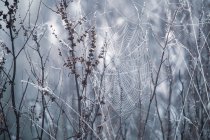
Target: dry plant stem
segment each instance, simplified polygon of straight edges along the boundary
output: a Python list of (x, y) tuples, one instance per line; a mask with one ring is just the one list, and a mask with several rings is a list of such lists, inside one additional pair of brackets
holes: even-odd
[(210, 118), (209, 113), (207, 110), (206, 106), (205, 106), (203, 101), (196, 86), (195, 87), (195, 83), (193, 79), (196, 74), (197, 62), (196, 62), (195, 66), (193, 68), (192, 72), (188, 71), (190, 70), (188, 69), (187, 68), (190, 79), (189, 86), (186, 92), (186, 94), (184, 98), (184, 105), (182, 107), (179, 118), (177, 122), (176, 131), (175, 129), (174, 139), (177, 139), (177, 135), (178, 131), (181, 121), (183, 114), (184, 109), (186, 105), (187, 100), (187, 96), (188, 96), (190, 92), (191, 86), (192, 85), (195, 91), (195, 94), (197, 94), (200, 101), (202, 105), (203, 109), (207, 116), (207, 118)]
[(145, 131), (147, 122), (149, 117), (149, 113), (153, 99), (155, 95), (157, 86), (158, 86), (158, 81), (161, 68), (164, 61), (164, 58), (165, 50), (164, 48), (161, 58), (161, 62), (158, 69), (157, 76), (155, 82), (154, 89), (152, 94), (152, 98), (151, 96), (150, 100), (147, 112), (146, 119), (144, 125), (142, 134), (142, 138), (141, 139), (143, 140), (144, 138)]
[(155, 101), (156, 107), (158, 118), (160, 122), (161, 129), (162, 135), (163, 140), (165, 140), (164, 130), (163, 125), (160, 114), (158, 107), (157, 97), (155, 93)]
[[(41, 84), (40, 86), (43, 88), (44, 88), (45, 72), (45, 67), (43, 59), (43, 57), (40, 52), (40, 46), (39, 41), (38, 43), (36, 39), (35, 41), (37, 46), (37, 52), (39, 56), (41, 65), (41, 81), (40, 85)], [(41, 127), (42, 127), (40, 136), (40, 140), (42, 140), (43, 136), (44, 129), (45, 113), (46, 107), (46, 103), (44, 95), (44, 91), (42, 90), (43, 91), (39, 91), (41, 92), (42, 102), (42, 120)]]
[[(99, 116), (97, 115), (100, 110), (102, 111), (102, 109), (101, 104), (100, 106), (102, 92), (103, 80), (105, 76), (106, 64), (106, 58), (105, 60), (106, 56), (106, 53), (104, 53), (103, 62), (103, 70), (101, 75), (100, 76), (100, 82), (99, 86), (100, 84), (98, 94), (98, 99), (97, 99), (99, 102), (99, 104), (96, 104), (96, 111), (94, 117), (91, 122), (91, 126), (93, 129), (94, 123), (95, 122), (97, 117)], [(104, 46), (105, 50), (107, 48), (107, 44), (105, 42)], [(91, 131), (90, 137), (93, 138), (93, 132)], [(96, 92), (95, 94), (97, 94)]]
[[(76, 73), (74, 75), (76, 87), (78, 101), (77, 104), (78, 104), (78, 108), (79, 116), (83, 116), (80, 114), (82, 114), (81, 109), (81, 101), (80, 97), (79, 86), (77, 77)], [(79, 133), (81, 133), (81, 122), (82, 118), (79, 117), (79, 121), (78, 119), (79, 123)], [(72, 50), (72, 54), (71, 52), (73, 59), (75, 57), (74, 50), (72, 46), (73, 51)], [(76, 71), (76, 63), (73, 63), (73, 67), (75, 70)], [(73, 44), (73, 41), (72, 42)]]
[[(31, 71), (34, 76), (37, 80), (38, 84), (39, 85), (43, 88), (44, 88), (45, 76), (45, 65), (46, 61), (43, 60), (43, 56), (41, 55), (40, 48), (41, 47), (39, 42), (40, 42), (45, 33), (44, 31), (44, 33), (39, 40), (38, 42), (37, 37), (37, 36), (33, 34), (32, 34), (34, 38), (33, 39), (36, 44), (36, 49), (32, 48), (33, 49), (36, 51), (40, 60), (41, 68), (41, 80), (34, 70), (34, 66), (31, 63), (30, 57), (28, 56), (27, 58), (31, 66)], [(40, 92), (41, 94), (42, 110), (42, 116), (41, 129), (40, 136), (38, 131), (36, 127), (37, 134), (38, 139), (42, 140), (43, 138), (43, 134), (45, 130), (44, 129), (45, 116), (46, 108), (50, 116), (51, 118), (51, 116), (47, 107), (47, 105), (44, 94), (45, 94), (43, 90), (38, 90), (38, 94), (36, 98), (36, 101), (38, 100), (39, 94)], [(48, 55), (46, 59), (46, 60), (48, 59)], [(29, 81), (30, 80), (28, 80), (27, 85)], [(36, 103), (35, 101), (35, 105), (34, 105), (35, 107)]]
[[(69, 123), (72, 127), (75, 132), (76, 132), (76, 128), (74, 126), (72, 122), (68, 116), (66, 112), (62, 107), (63, 106), (59, 105), (59, 104), (56, 100), (54, 101), (56, 104), (60, 109), (62, 114), (64, 114), (67, 119)], [(57, 124), (58, 124), (58, 123), (57, 122)]]
[(141, 112), (142, 108), (142, 104), (140, 99), (139, 101), (140, 107), (139, 108), (140, 112), (139, 110), (139, 116), (138, 123), (139, 121), (138, 129), (137, 133), (138, 131), (138, 138), (141, 138), (142, 133), (141, 135), (141, 130), (142, 124), (141, 126), (142, 120), (142, 113)]
[(170, 80), (170, 87), (169, 91), (170, 89), (169, 94), (168, 105), (167, 109), (168, 113), (168, 133), (167, 140), (170, 140), (171, 128), (171, 119), (170, 114), (171, 116), (170, 111), (171, 100), (172, 92), (172, 83)]
[[(198, 133), (199, 133), (201, 134), (201, 138), (202, 138), (202, 133), (203, 135), (202, 131), (201, 131), (204, 126), (204, 118), (205, 118), (202, 113), (199, 112), (204, 112), (203, 108), (201, 108), (202, 105), (199, 101), (198, 104), (197, 102), (195, 106), (196, 114), (196, 118), (198, 122), (200, 129), (199, 127)], [(203, 91), (201, 90), (202, 88), (199, 81), (201, 81), (201, 77), (202, 79), (201, 75), (198, 74), (202, 74), (201, 73), (197, 71), (198, 73), (197, 75), (196, 73), (195, 79), (195, 83), (197, 87), (198, 91), (198, 92), (201, 96), (201, 99), (204, 100), (204, 94), (202, 94)], [(195, 102), (197, 101), (197, 97), (195, 95), (194, 98)]]
[[(12, 29), (12, 27), (9, 27), (10, 36), (12, 48), (13, 65), (13, 69), (11, 85), (11, 93), (12, 101), (12, 105), (16, 120), (16, 140), (19, 140), (20, 136), (19, 133), (20, 135), (20, 114), (16, 107), (16, 103), (15, 99), (16, 101), (15, 90), (15, 86), (16, 70), (16, 65), (17, 61), (15, 53), (14, 39)], [(11, 16), (10, 14), (10, 18), (11, 20)]]
[[(21, 48), (17, 53), (15, 56), (17, 58), (24, 49), (32, 35), (33, 35), (35, 29), (39, 18), (39, 15), (41, 7), (42, 0), (40, 0), (39, 4), (38, 11), (35, 23), (34, 22), (34, 26), (30, 33), (30, 35), (29, 35), (24, 43)], [(30, 7), (29, 6), (29, 8), (30, 8)]]
[[(82, 102), (81, 101), (80, 90), (77, 76), (76, 69), (76, 62), (73, 62), (73, 68), (75, 71), (74, 77), (75, 79), (75, 83), (77, 95), (78, 101), (77, 103), (78, 107), (79, 116), (82, 116), (81, 105)], [(75, 58), (74, 47), (75, 47), (74, 44), (75, 44), (73, 39), (70, 39), (72, 50), (70, 50), (70, 54), (72, 55), (72, 58)], [(79, 118), (78, 123), (79, 121), (78, 125), (79, 123), (79, 134), (81, 134), (81, 122), (82, 118), (79, 117), (78, 120)], [(71, 32), (73, 31), (69, 31), (71, 37), (72, 36), (73, 38), (74, 34)], [(69, 30), (74, 30), (74, 28), (72, 28)]]
[[(209, 101), (209, 96), (208, 92), (209, 94), (208, 90), (206, 82), (207, 84), (207, 82), (204, 71), (204, 67), (202, 62), (201, 51), (199, 51), (199, 40), (197, 39), (196, 32), (194, 25), (193, 19), (192, 17), (192, 13), (193, 13), (191, 8), (190, 8), (189, 9), (190, 19), (193, 25), (192, 27), (193, 31), (194, 39), (195, 39), (196, 49), (198, 55), (197, 60), (198, 58), (198, 63), (200, 63), (200, 68), (201, 66), (200, 71), (201, 69), (201, 74), (205, 83), (204, 85), (205, 91), (206, 89), (206, 95), (208, 103)], [(190, 7), (189, 5), (189, 0), (187, 0), (187, 5)], [(199, 28), (199, 32), (200, 32), (200, 26)], [(202, 14), (201, 17), (199, 18), (202, 18)], [(197, 34), (199, 35), (201, 33)]]
[[(44, 95), (44, 92), (42, 91), (41, 90), (42, 101), (42, 105), (43, 109), (42, 114), (42, 127), (43, 129), (41, 129), (41, 134), (40, 139), (42, 140), (43, 134), (44, 124), (45, 118), (45, 111), (46, 107), (45, 109), (46, 105), (45, 99)], [(42, 77), (41, 82), (41, 86), (44, 87), (44, 71), (43, 62), (41, 58), (41, 63), (42, 67), (41, 65), (42, 69), (41, 68), (42, 72)]]
[[(12, 69), (13, 70), (12, 73), (10, 84), (11, 93), (12, 103), (13, 113), (14, 111), (16, 122), (16, 140), (19, 140), (20, 138), (20, 113), (18, 109), (16, 104), (15, 87), (16, 72), (17, 68), (17, 58), (18, 56), (22, 51), (25, 45), (28, 41), (30, 37), (28, 37), (23, 46), (18, 52), (16, 55), (14, 42), (15, 36), (13, 35), (12, 26), (9, 26), (9, 34), (11, 43), (12, 51), (13, 66)], [(12, 16), (10, 13), (9, 16), (10, 21), (12, 21)]]
[[(31, 59), (29, 55), (28, 56), (26, 52), (25, 52), (27, 59), (30, 65), (32, 75), (38, 80), (38, 78), (36, 72), (35, 72), (33, 64), (31, 63)], [(38, 131), (39, 127), (36, 125), (35, 124), (35, 128), (38, 140), (40, 138), (39, 129)], [(35, 119), (35, 115), (33, 112), (31, 118), (31, 123), (35, 122), (37, 120), (33, 120)], [(36, 102), (32, 105), (35, 107), (37, 103), (39, 96), (39, 94), (37, 94), (35, 101)], [(31, 132), (32, 134), (32, 129)]]
[[(182, 100), (182, 106), (184, 106), (184, 98), (185, 100), (184, 93), (184, 83), (182, 82), (181, 77), (180, 70), (179, 72), (179, 80), (182, 86), (181, 87), (181, 91), (180, 92)], [(181, 132), (181, 140), (184, 140), (185, 130), (185, 128), (186, 122), (184, 118), (183, 123), (183, 130)], [(185, 108), (183, 111), (183, 116), (185, 116)]]
[[(119, 81), (120, 91), (121, 89), (120, 94), (120, 114), (122, 114), (122, 108), (123, 110), (122, 106), (123, 94), (123, 89), (121, 85), (119, 72), (118, 75), (119, 78), (118, 81), (119, 79), (118, 83)], [(119, 128), (120, 136), (123, 136), (122, 127), (122, 116), (120, 116), (120, 124)]]
[[(177, 135), (179, 126), (180, 126), (181, 118), (183, 115), (185, 108), (188, 95), (189, 95), (190, 85), (194, 86), (193, 79), (192, 81), (194, 74), (195, 76), (195, 71), (196, 67), (195, 65), (191, 73), (190, 73), (188, 68), (188, 73), (190, 77), (190, 80), (189, 85), (186, 91), (186, 94), (182, 96), (183, 100), (183, 101), (180, 114), (176, 127), (174, 135), (174, 140), (177, 139)], [(189, 111), (189, 107), (188, 105), (188, 109)], [(183, 83), (182, 80), (181, 83)], [(181, 80), (181, 77), (180, 78)]]
[[(169, 70), (169, 77), (168, 75), (169, 79), (169, 92), (168, 105), (167, 109), (168, 115), (168, 123), (167, 121), (168, 129), (168, 133), (167, 140), (170, 140), (171, 130), (171, 119), (170, 114), (171, 116), (170, 112), (171, 108), (170, 110), (171, 103), (172, 93), (172, 88), (173, 84), (172, 81), (173, 83), (172, 78), (173, 80), (172, 75), (171, 64), (169, 64), (168, 68)], [(169, 61), (167, 62), (171, 63)]]
[[(97, 99), (99, 102), (99, 104), (96, 104), (96, 111), (93, 121), (91, 123), (92, 129), (94, 124), (94, 123), (97, 117), (98, 117), (97, 113), (98, 115), (99, 111), (102, 111), (102, 106), (100, 104), (102, 100), (101, 97), (102, 93), (101, 89), (102, 91), (103, 80), (105, 76), (106, 64), (106, 58), (105, 60), (106, 56), (106, 53), (104, 53), (103, 62), (103, 71), (100, 77), (102, 77), (100, 79), (100, 83), (98, 95), (98, 99)], [(93, 133), (91, 130), (91, 139), (93, 137)], [(105, 49), (107, 48), (107, 45), (104, 45)]]
[(28, 83), (30, 78), (29, 77), (27, 81), (28, 81), (26, 84), (26, 86), (23, 92), (23, 93), (19, 106), (19, 110), (23, 109), (22, 108), (23, 101), (28, 87)]
[(72, 111), (78, 115), (79, 118), (80, 117), (83, 122), (88, 126), (90, 130), (94, 132), (94, 133), (97, 138), (97, 139), (101, 140), (99, 136), (97, 134), (91, 127), (88, 122), (84, 120), (81, 116), (79, 116), (79, 113), (69, 105), (69, 103), (58, 96), (52, 92), (51, 93), (52, 95), (63, 103), (63, 105), (67, 106), (68, 108), (72, 110)]
[(173, 18), (169, 26), (169, 29), (166, 36), (166, 40), (164, 46), (163, 45), (163, 50), (160, 61), (160, 65), (159, 65), (155, 81), (153, 92), (151, 97), (150, 100), (147, 112), (146, 119), (144, 125), (142, 134), (142, 138), (141, 139), (143, 140), (144, 138), (146, 126), (147, 122), (149, 118), (149, 114), (152, 102), (156, 93), (156, 90), (158, 85), (158, 81), (160, 74), (160, 70), (161, 72), (162, 65), (164, 62), (164, 57), (166, 48), (168, 44), (169, 39), (169, 35), (171, 31), (172, 25), (176, 17), (178, 10), (179, 9), (177, 9), (174, 14)]
[[(75, 79), (76, 89), (78, 101), (77, 103), (78, 107), (79, 116), (82, 116), (81, 107), (81, 102), (82, 104), (81, 100), (80, 93), (79, 89), (80, 90), (77, 76), (76, 69), (76, 62), (73, 62), (73, 68), (75, 71), (74, 77)], [(74, 47), (75, 47), (74, 44), (75, 44), (73, 39), (70, 39), (72, 50), (70, 50), (70, 54), (72, 55), (72, 58), (75, 58)], [(81, 122), (82, 118), (79, 117), (78, 120), (79, 118), (78, 123), (79, 121), (78, 125), (79, 123), (79, 135), (81, 132)], [(73, 37), (75, 35), (70, 31), (69, 33), (71, 34), (69, 35)], [(74, 30), (74, 28), (70, 29), (70, 30)]]

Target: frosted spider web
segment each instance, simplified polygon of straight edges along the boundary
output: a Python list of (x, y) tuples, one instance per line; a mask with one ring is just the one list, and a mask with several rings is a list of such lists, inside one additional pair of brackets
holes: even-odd
[(147, 45), (146, 40), (143, 36), (142, 30), (139, 25), (134, 24), (125, 22), (120, 28), (117, 33), (113, 35), (111, 44), (107, 46), (106, 64), (107, 64), (105, 71), (103, 83), (103, 89), (105, 96), (107, 100), (120, 116), (128, 116), (135, 109), (141, 99), (142, 102), (142, 99), (148, 97), (148, 94), (144, 94), (147, 86), (148, 88), (150, 74), (148, 56), (148, 50), (146, 46)]
[[(130, 10), (132, 11), (127, 13), (133, 15), (127, 19), (128, 16), (124, 14), (113, 6), (110, 7), (105, 5), (109, 3), (108, 1), (103, 7), (105, 7), (104, 12), (102, 9), (98, 10), (97, 7), (93, 15), (97, 23), (98, 20), (104, 22), (98, 22), (102, 25), (97, 25), (96, 29), (101, 31), (107, 30), (108, 38), (107, 36), (108, 44), (106, 51), (107, 53), (105, 58), (107, 67), (105, 68), (105, 72), (103, 77), (102, 86), (102, 92), (106, 100), (120, 116), (128, 116), (136, 107), (140, 101), (145, 102), (147, 97), (150, 95), (145, 92), (145, 90), (148, 86), (150, 77), (150, 73), (148, 57), (147, 38), (146, 32), (142, 28), (140, 23), (138, 19), (136, 20), (137, 13), (131, 13), (136, 10)], [(96, 73), (98, 76), (97, 81), (100, 81), (100, 73)], [(81, 53), (80, 47), (78, 51), (77, 52)], [(132, 9), (135, 7), (131, 7), (128, 9)], [(135, 6), (131, 4), (130, 6)], [(89, 21), (91, 25), (91, 21)]]

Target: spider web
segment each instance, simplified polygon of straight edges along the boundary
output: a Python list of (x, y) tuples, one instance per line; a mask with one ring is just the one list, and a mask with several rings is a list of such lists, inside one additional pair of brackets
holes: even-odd
[[(113, 6), (110, 7), (106, 5), (113, 3), (107, 1), (102, 7), (106, 8), (96, 8), (93, 15), (96, 22), (97, 29), (100, 33), (106, 30), (108, 35), (108, 41), (110, 42), (106, 49), (106, 66), (103, 78), (102, 85), (102, 91), (106, 100), (112, 107), (120, 116), (126, 117), (136, 108), (140, 101), (143, 103), (149, 95), (145, 91), (149, 84), (150, 72), (148, 57), (148, 52), (146, 36), (146, 32), (144, 32), (139, 20), (140, 16), (133, 11), (125, 14), (119, 12), (122, 12)], [(133, 7), (128, 8), (130, 9), (140, 9), (138, 3), (133, 3), (133, 4), (128, 5)], [(100, 81), (101, 74), (96, 72), (97, 77), (97, 81)], [(90, 24), (93, 22), (89, 21), (87, 22)], [(119, 18), (122, 22), (118, 22)], [(132, 16), (128, 16), (129, 13)], [(78, 50), (79, 53), (82, 50)], [(96, 3), (98, 5), (101, 3)], [(141, 12), (137, 10), (136, 12)], [(97, 6), (95, 7), (101, 7)]]
[(105, 70), (104, 78), (103, 83), (103, 89), (105, 96), (107, 100), (116, 111), (119, 115), (124, 117), (129, 115), (136, 107), (140, 101), (147, 101), (141, 99), (146, 98), (149, 96), (144, 92), (149, 83), (150, 71), (149, 69), (148, 52), (146, 40), (140, 25), (135, 24), (131, 23), (125, 22), (113, 36), (110, 46), (108, 44), (106, 62), (107, 66)]

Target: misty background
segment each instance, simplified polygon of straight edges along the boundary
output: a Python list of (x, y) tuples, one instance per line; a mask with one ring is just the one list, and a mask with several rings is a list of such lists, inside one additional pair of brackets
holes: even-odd
[[(197, 1), (189, 0), (119, 0), (105, 0), (101, 1), (95, 0), (25, 0), (21, 1), (9, 0), (2, 0), (0, 4), (0, 42), (0, 111), (0, 139), (100, 139), (113, 140), (134, 139), (169, 140), (200, 139), (205, 140), (210, 139), (210, 130), (209, 113), (210, 109), (209, 96), (209, 79), (210, 54), (209, 47), (209, 7), (210, 1), (206, 0)], [(11, 9), (16, 12), (9, 13)], [(14, 22), (8, 25), (15, 18)]]

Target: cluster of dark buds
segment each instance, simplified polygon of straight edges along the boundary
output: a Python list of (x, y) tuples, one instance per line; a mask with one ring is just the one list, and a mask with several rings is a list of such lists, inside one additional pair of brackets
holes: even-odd
[[(0, 11), (0, 21), (3, 21), (5, 23), (6, 27), (6, 28), (10, 28), (15, 32), (16, 32), (15, 25), (14, 27), (14, 23), (16, 20), (16, 12), (18, 7), (17, 5), (19, 4), (16, 4), (20, 1), (14, 0), (13, 3), (9, 3), (8, 0), (4, 0), (6, 1), (2, 1), (7, 8), (7, 11), (3, 12), (5, 11)], [(2, 29), (2, 25), (0, 22), (0, 29)]]
[[(62, 20), (64, 24), (64, 26), (68, 34), (67, 43), (71, 48), (69, 51), (70, 52), (70, 56), (68, 57), (67, 58), (64, 64), (64, 66), (70, 69), (71, 73), (76, 75), (76, 79), (77, 78), (81, 76), (78, 74), (76, 69), (77, 63), (83, 64), (84, 68), (84, 75), (81, 82), (81, 83), (84, 88), (87, 84), (87, 79), (88, 75), (90, 75), (93, 69), (99, 64), (99, 60), (95, 59), (96, 39), (96, 34), (95, 27), (89, 28), (79, 35), (76, 31), (77, 26), (81, 26), (85, 21), (86, 23), (86, 18), (84, 17), (80, 19), (77, 21), (72, 21), (68, 19), (68, 16), (66, 10), (67, 7), (66, 7), (64, 2), (60, 2), (60, 3), (57, 7), (57, 12), (61, 17)], [(87, 36), (90, 41), (90, 48), (88, 52), (88, 56), (86, 58), (86, 55), (78, 56), (79, 55), (78, 53), (75, 57), (75, 48), (79, 49), (78, 47), (80, 46), (79, 43), (84, 42)], [(58, 50), (61, 57), (62, 55), (62, 53), (60, 49)], [(53, 30), (53, 34), (54, 34), (57, 39), (58, 37)], [(62, 43), (62, 40), (59, 40), (60, 43)]]

